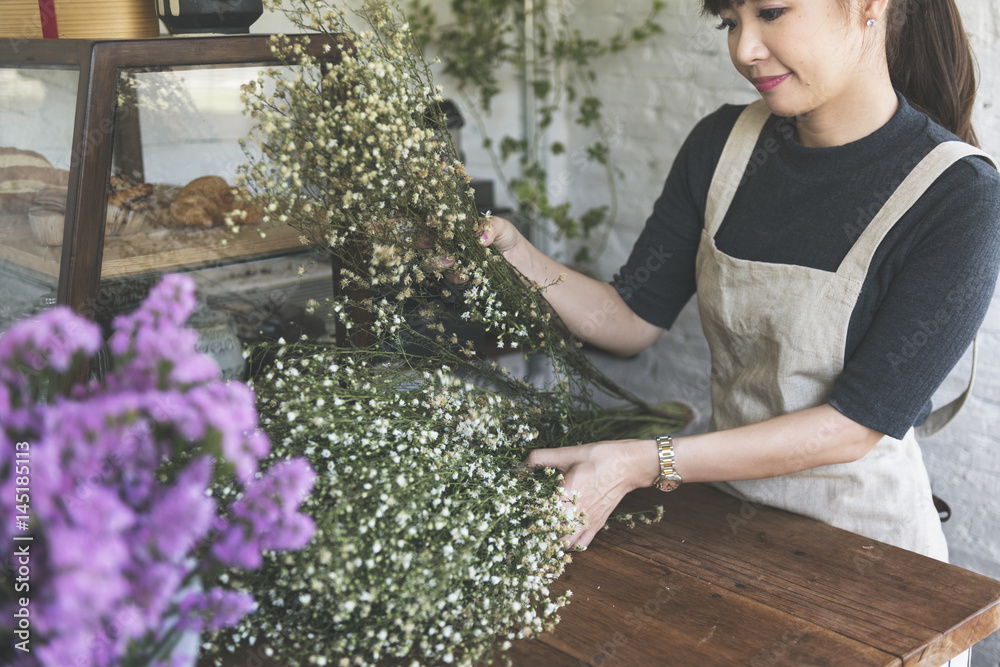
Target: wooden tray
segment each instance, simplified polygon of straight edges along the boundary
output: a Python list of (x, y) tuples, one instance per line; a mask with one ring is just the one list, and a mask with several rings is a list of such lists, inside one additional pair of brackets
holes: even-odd
[[(101, 272), (101, 279), (122, 278), (144, 274), (186, 269), (219, 263), (226, 260), (247, 259), (304, 250), (298, 231), (283, 225), (268, 229), (264, 237), (248, 226), (235, 235), (229, 228), (185, 229), (151, 227), (133, 235), (120, 237), (106, 237)], [(7, 264), (50, 286), (57, 286), (63, 246), (42, 246), (34, 239), (26, 215), (16, 216), (0, 216), (0, 265)]]

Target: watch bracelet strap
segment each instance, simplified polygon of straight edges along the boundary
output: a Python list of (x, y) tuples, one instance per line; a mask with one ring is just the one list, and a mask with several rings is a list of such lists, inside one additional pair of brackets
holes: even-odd
[(676, 474), (676, 470), (674, 466), (675, 459), (673, 449), (673, 438), (668, 435), (666, 436), (660, 436), (655, 439), (658, 449), (658, 457), (660, 465), (660, 471), (661, 475), (671, 475)]

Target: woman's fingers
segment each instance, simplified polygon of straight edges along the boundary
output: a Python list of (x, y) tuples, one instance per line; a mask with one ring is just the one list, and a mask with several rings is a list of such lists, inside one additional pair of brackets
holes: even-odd
[(491, 246), (496, 250), (502, 253), (506, 253), (515, 247), (519, 241), (523, 238), (515, 226), (509, 221), (503, 218), (493, 216), (488, 220), (486, 225), (481, 229), (480, 236), (480, 241), (483, 246)]
[(593, 443), (584, 445), (554, 449), (540, 449), (532, 451), (526, 459), (525, 464), (531, 466), (543, 466), (557, 469), (565, 473), (562, 484), (567, 500), (575, 500), (575, 513), (581, 521), (576, 532), (564, 539), (567, 548), (586, 547), (604, 525), (629, 488), (626, 472), (629, 467), (622, 465), (621, 457), (627, 449), (621, 441)]
[[(502, 218), (494, 216), (484, 221), (477, 231), (478, 242), (483, 246), (493, 246), (495, 250), (505, 253), (516, 245), (521, 236), (513, 224)], [(456, 259), (450, 256), (442, 255), (426, 262), (424, 266), (433, 271), (441, 271), (446, 279), (455, 284), (462, 284), (468, 281), (468, 276), (457, 270), (449, 270), (457, 264)], [(406, 240), (418, 249), (427, 250), (435, 247), (435, 241), (432, 236), (424, 235), (407, 235)]]
[(529, 466), (539, 466), (555, 468), (565, 472), (567, 468), (567, 464), (573, 460), (573, 447), (553, 449), (538, 449), (531, 451), (525, 460), (525, 464)]

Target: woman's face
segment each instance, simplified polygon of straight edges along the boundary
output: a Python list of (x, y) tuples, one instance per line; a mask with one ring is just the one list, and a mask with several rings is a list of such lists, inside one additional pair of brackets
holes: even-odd
[(866, 19), (857, 9), (850, 9), (838, 0), (748, 0), (740, 6), (723, 10), (720, 14), (722, 29), (728, 29), (728, 43), (732, 60), (738, 71), (758, 89), (773, 113), (782, 116), (799, 116), (825, 109), (849, 108), (860, 99), (859, 94), (872, 77), (865, 41)]

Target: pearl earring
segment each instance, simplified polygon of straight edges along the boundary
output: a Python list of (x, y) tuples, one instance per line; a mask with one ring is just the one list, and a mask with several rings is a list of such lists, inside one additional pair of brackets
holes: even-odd
[(869, 18), (866, 23), (869, 28), (873, 27), (877, 24), (877, 20), (874, 18)]

